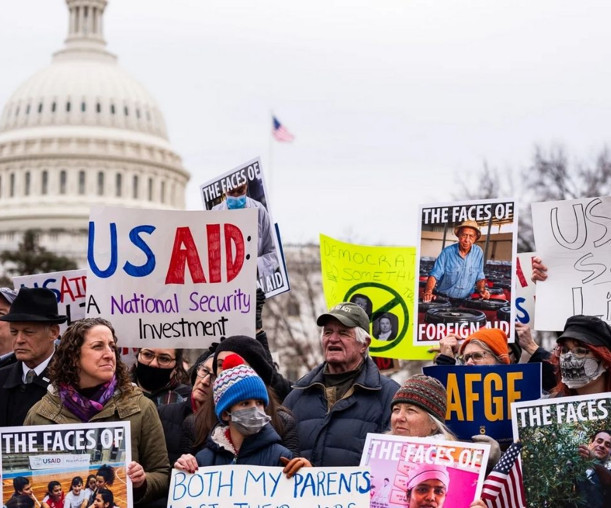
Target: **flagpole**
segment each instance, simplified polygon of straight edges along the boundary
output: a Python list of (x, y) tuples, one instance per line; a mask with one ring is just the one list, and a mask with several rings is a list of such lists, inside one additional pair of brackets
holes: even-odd
[[(268, 135), (269, 142), (268, 153), (268, 161), (269, 171), (267, 172), (268, 176), (268, 187), (270, 195), (273, 196), (273, 189), (274, 185), (273, 178), (273, 140), (272, 129), (269, 128)], [(270, 114), (268, 120), (272, 120), (272, 128), (273, 128), (273, 121), (274, 115), (272, 110), (270, 110)]]

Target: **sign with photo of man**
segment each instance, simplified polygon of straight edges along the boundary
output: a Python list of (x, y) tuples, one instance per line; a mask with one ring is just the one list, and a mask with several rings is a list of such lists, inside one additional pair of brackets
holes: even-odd
[(513, 336), (512, 291), (514, 284), (517, 243), (517, 221), (514, 200), (483, 200), (478, 201), (425, 205), (420, 208), (418, 267), (415, 291), (416, 308), (413, 314), (418, 317), (414, 327), (415, 345), (431, 345), (450, 333), (456, 334), (464, 338), (481, 327), (493, 327), (502, 329), (509, 336)]

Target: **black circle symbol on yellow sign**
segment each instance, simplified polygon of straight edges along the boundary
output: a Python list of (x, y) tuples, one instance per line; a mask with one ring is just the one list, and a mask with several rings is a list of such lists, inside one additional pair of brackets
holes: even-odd
[(386, 343), (382, 346), (370, 346), (370, 351), (375, 352), (382, 352), (387, 351), (393, 348), (405, 337), (409, 324), (409, 310), (403, 298), (397, 291), (390, 287), (376, 282), (364, 282), (351, 287), (347, 292), (343, 301), (348, 302), (354, 293), (358, 292), (367, 295), (367, 288), (375, 289), (377, 294), (376, 300), (380, 301), (379, 294), (381, 290), (388, 293), (388, 297), (384, 299), (385, 303), (375, 306), (377, 310), (373, 311), (370, 321), (373, 322), (383, 314), (392, 310), (398, 307), (403, 311), (403, 325), (393, 340)]

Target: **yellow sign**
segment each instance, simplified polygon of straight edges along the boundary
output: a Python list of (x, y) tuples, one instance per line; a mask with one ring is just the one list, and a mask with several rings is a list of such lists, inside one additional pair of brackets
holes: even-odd
[(323, 285), (327, 306), (331, 307), (342, 301), (350, 301), (362, 306), (370, 318), (370, 333), (372, 340), (369, 351), (371, 355), (399, 359), (427, 360), (432, 358), (432, 354), (428, 352), (428, 346), (413, 346), (413, 333), (414, 317), (410, 315), (414, 306), (415, 269), (416, 251), (415, 247), (363, 246), (341, 242), (320, 234), (321, 265)]

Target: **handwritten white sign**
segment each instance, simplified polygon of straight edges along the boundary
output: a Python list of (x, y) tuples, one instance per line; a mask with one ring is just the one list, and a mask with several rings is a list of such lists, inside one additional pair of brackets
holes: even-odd
[(573, 315), (583, 314), (597, 316), (606, 321), (611, 323), (611, 197), (599, 197), (563, 201), (532, 203), (533, 226), (537, 251), (548, 269), (548, 280), (537, 283), (535, 312), (537, 329), (544, 330), (563, 330), (567, 318)]

